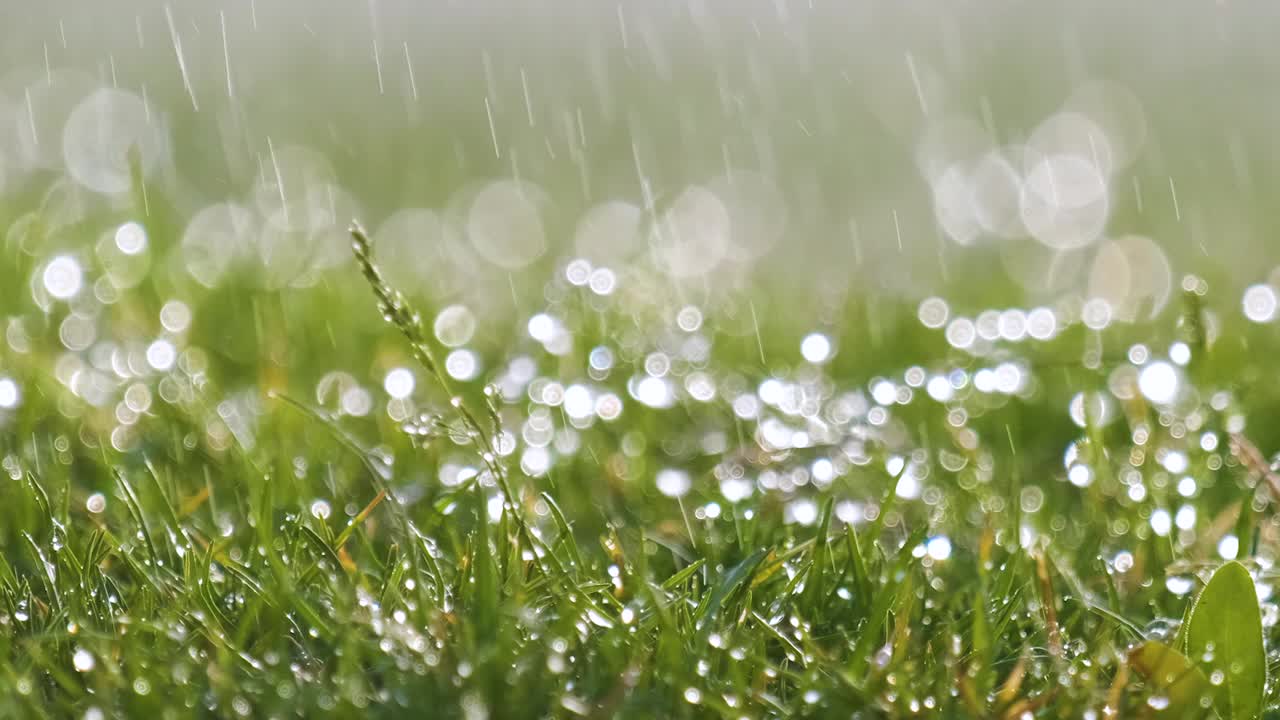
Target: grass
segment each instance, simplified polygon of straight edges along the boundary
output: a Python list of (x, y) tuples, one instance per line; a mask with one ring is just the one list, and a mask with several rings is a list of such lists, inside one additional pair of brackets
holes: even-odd
[[(1276, 299), (1275, 110), (1257, 91), (1275, 42), (1264, 3), (912, 5), (908, 3), (300, 3), (241, 3), (34, 3), (3, 15), (0, 72), (0, 719), (153, 717), (744, 718), (795, 717), (1049, 719), (1280, 717), (1278, 598), (1280, 399)], [(1045, 153), (1075, 155), (1064, 194), (1041, 174), (1033, 215), (1063, 253), (1030, 239), (1021, 195)], [(949, 337), (945, 320), (1020, 321), (1036, 309), (1054, 328), (967, 343)], [(1084, 321), (1086, 301), (1098, 293), (1117, 300), (1114, 322)]]
[[(352, 229), (355, 262), (307, 289), (196, 288), (162, 272), (108, 302), (80, 300), (38, 308), (26, 290), (46, 259), (21, 253), (7, 272), (13, 305), (0, 365), (21, 400), (0, 411), (0, 716), (9, 717), (691, 717), (1245, 717), (1280, 703), (1280, 689), (1266, 679), (1276, 645), (1274, 489), (1279, 485), (1262, 449), (1280, 444), (1280, 431), (1267, 424), (1280, 402), (1262, 356), (1275, 343), (1195, 284), (1155, 325), (1094, 330), (1068, 323), (1050, 340), (995, 345), (986, 355), (962, 352), (916, 320), (916, 307), (851, 293), (826, 331), (840, 347), (830, 362), (801, 362), (795, 350), (805, 332), (782, 307), (707, 308), (683, 330), (672, 322), (680, 304), (650, 292), (661, 280), (641, 266), (620, 275), (616, 292), (600, 293), (557, 276), (508, 329), (496, 316), (472, 344), (488, 372), (464, 381), (413, 301), (387, 282), (366, 232)], [(1139, 370), (1175, 341), (1189, 352), (1174, 400), (1152, 403), (1138, 387)], [(564, 353), (527, 338), (528, 318), (544, 312), (574, 341)], [(189, 297), (195, 319), (190, 329), (158, 331), (155, 319), (173, 296)], [(67, 320), (87, 311), (103, 336), (93, 348), (69, 349)], [(390, 369), (404, 366), (417, 377), (412, 396), (391, 398), (378, 387)], [(176, 345), (177, 362), (149, 362), (146, 350), (156, 336)], [(976, 387), (981, 371), (1015, 375), (1009, 390)], [(637, 384), (645, 377), (673, 380), (655, 399)], [(159, 258), (167, 235), (158, 219), (149, 234)], [(584, 414), (568, 399), (585, 388), (594, 404)], [(950, 390), (933, 397), (925, 381), (942, 377)], [(1221, 566), (1224, 591), (1201, 590)], [(89, 285), (103, 268), (83, 256)]]

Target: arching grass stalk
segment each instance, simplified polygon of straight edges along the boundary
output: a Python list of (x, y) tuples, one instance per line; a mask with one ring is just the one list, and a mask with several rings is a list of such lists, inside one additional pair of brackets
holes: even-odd
[[(545, 572), (539, 559), (538, 546), (517, 503), (504, 468), (498, 460), (496, 438), (483, 427), (461, 394), (456, 393), (447, 375), (441, 369), (422, 323), (421, 316), (410, 306), (401, 293), (387, 282), (372, 258), (372, 246), (368, 235), (358, 222), (353, 222), (350, 231), (353, 241), (353, 252), (365, 278), (375, 294), (379, 310), (385, 319), (399, 329), (408, 342), (415, 360), (424, 367), (449, 397), (451, 406), (455, 409), (471, 443), (478, 449), (482, 461), (499, 486), (506, 507), (512, 515), (519, 532), (539, 566)], [(496, 434), (496, 412), (490, 411), (494, 417)]]

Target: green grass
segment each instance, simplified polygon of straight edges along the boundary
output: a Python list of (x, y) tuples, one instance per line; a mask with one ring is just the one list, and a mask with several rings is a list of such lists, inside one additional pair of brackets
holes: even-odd
[[(760, 294), (759, 330), (739, 333), (743, 312), (708, 307), (700, 329), (678, 330), (671, 300), (643, 291), (658, 281), (637, 267), (606, 297), (558, 279), (514, 320), (483, 316), (476, 346), (488, 371), (477, 381), (452, 380), (426, 316), (385, 280), (363, 230), (353, 230), (355, 260), (309, 289), (251, 290), (243, 282), (203, 291), (163, 272), (96, 310), (106, 358), (66, 350), (64, 304), (36, 310), (26, 288), (44, 259), (19, 255), (9, 273), (14, 303), (0, 371), (22, 390), (18, 407), (0, 411), (0, 717), (377, 716), (402, 717), (1087, 717), (1200, 716), (1280, 702), (1275, 683), (1254, 687), (1277, 655), (1250, 655), (1249, 621), (1260, 612), (1252, 590), (1271, 591), (1276, 531), (1267, 461), (1253, 443), (1274, 448), (1280, 432), (1267, 423), (1280, 403), (1262, 354), (1275, 342), (1236, 318), (1235, 300), (1190, 293), (1155, 325), (1093, 332), (1072, 324), (1050, 341), (998, 347), (986, 358), (959, 352), (915, 320), (915, 307), (851, 294), (828, 329), (840, 350), (826, 366), (801, 362), (795, 347), (808, 330)], [(1130, 344), (1146, 339), (1153, 351), (1181, 338), (1192, 350), (1177, 403), (1156, 407), (1134, 390)], [(532, 361), (538, 385), (582, 383), (624, 401), (616, 420), (573, 418), (558, 401), (500, 389), (517, 355)], [(655, 351), (674, 359), (668, 374), (684, 385), (700, 371), (717, 387), (712, 399), (681, 388), (669, 409), (646, 407), (627, 388)], [(181, 360), (170, 370), (148, 369), (141, 359), (166, 297), (189, 297), (195, 325), (172, 334)], [(881, 378), (907, 389), (912, 367), (970, 378), (944, 403), (919, 388), (880, 407), (873, 399)], [(570, 352), (554, 356), (524, 333), (528, 315), (551, 312), (575, 338)], [(392, 421), (380, 380), (395, 366), (411, 367), (418, 381), (406, 419)], [(373, 406), (364, 415), (315, 388), (328, 371), (343, 367)], [(1027, 384), (1013, 395), (974, 389), (975, 372), (1014, 361)], [(1248, 573), (1228, 564), (1231, 587), (1191, 601), (1218, 566), (1229, 534)], [(1107, 393), (1108, 414), (1073, 425), (1067, 408), (1076, 392)], [(660, 492), (655, 477), (670, 467), (689, 473), (689, 492), (676, 499)], [(1276, 606), (1268, 594), (1261, 606), (1264, 648), (1276, 647)], [(611, 346), (617, 363), (587, 380), (590, 348)], [(551, 445), (548, 473), (521, 470), (527, 448)], [(772, 397), (755, 419), (733, 412), (735, 398)], [(1066, 447), (1090, 473), (1086, 487), (1067, 482)], [(1158, 510), (1178, 515), (1179, 526), (1156, 533)], [(93, 376), (108, 384), (105, 401), (91, 403)], [(779, 397), (755, 389), (768, 378), (786, 384)], [(744, 499), (727, 489), (741, 476), (754, 490)], [(896, 496), (905, 482), (919, 485), (918, 497)], [(785, 426), (792, 448), (768, 439)], [(1096, 365), (1079, 359), (1101, 345)]]
[[(1029, 3), (649, 2), (87, 3), (13, 3), (0, 32), (0, 718), (376, 717), (511, 718), (1057, 718), (1280, 717), (1279, 553), (1280, 323), (1245, 319), (1244, 288), (1280, 290), (1276, 108), (1265, 96), (1275, 71), (1274, 10), (1266, 3)], [(1048, 151), (1106, 166), (1102, 202), (1087, 171), (1063, 197), (1090, 202), (1050, 221), (1055, 251), (1028, 236), (1020, 187)], [(944, 297), (953, 320), (1038, 307), (1057, 323), (1052, 337), (955, 344), (919, 316), (928, 295)], [(1176, 399), (1155, 403), (1137, 387), (1141, 369), (1178, 355)], [(43, 274), (59, 256), (85, 273), (74, 297), (51, 298)], [(1094, 294), (1126, 301), (1105, 329), (1086, 328), (1081, 309)], [(677, 227), (707, 245), (686, 254), (653, 231), (674, 204)], [(579, 256), (614, 273), (611, 293), (581, 284)], [(811, 332), (830, 338), (831, 357), (809, 363), (800, 348)], [(113, 234), (129, 221), (146, 231), (124, 245)]]

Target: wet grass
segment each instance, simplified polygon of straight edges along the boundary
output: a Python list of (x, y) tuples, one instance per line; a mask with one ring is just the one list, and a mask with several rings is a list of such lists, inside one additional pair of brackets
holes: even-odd
[[(510, 332), (489, 326), (477, 343), (493, 384), (456, 379), (429, 322), (382, 274), (363, 230), (353, 230), (355, 263), (308, 291), (204, 292), (191, 329), (157, 333), (155, 319), (173, 289), (163, 275), (92, 310), (106, 350), (68, 351), (65, 306), (36, 310), (16, 290), (0, 372), (20, 393), (1, 413), (0, 714), (7, 717), (371, 716), (510, 717), (1131, 717), (1236, 713), (1215, 699), (1255, 658), (1214, 646), (1213, 627), (1260, 615), (1266, 648), (1275, 647), (1273, 475), (1261, 449), (1280, 437), (1265, 421), (1277, 397), (1245, 329), (1222, 336), (1195, 282), (1164, 325), (1095, 331), (1067, 323), (1043, 343), (996, 344), (983, 353), (962, 353), (916, 320), (916, 309), (852, 296), (838, 316), (848, 319), (825, 330), (841, 349), (831, 361), (799, 362), (789, 315), (749, 305), (753, 331), (739, 332), (744, 316), (711, 309), (673, 324), (676, 307), (643, 291), (655, 281), (637, 269), (606, 294), (559, 278), (548, 285), (546, 313), (574, 339), (571, 351), (554, 353), (525, 337), (526, 312)], [(1224, 557), (1240, 557), (1257, 592), (1232, 593), (1187, 639), (1188, 607)], [(1191, 359), (1174, 367), (1177, 397), (1152, 403), (1139, 373), (1175, 341)], [(388, 369), (403, 365), (418, 379), (411, 397), (388, 398), (378, 386)], [(176, 344), (177, 362), (147, 358), (154, 336)], [(46, 267), (22, 255), (7, 276), (26, 278)], [(577, 386), (595, 402), (585, 413), (568, 406)], [(366, 368), (324, 383), (320, 377), (337, 366)], [(1280, 702), (1275, 684), (1265, 685), (1265, 705)], [(1006, 378), (979, 388), (983, 370)], [(608, 364), (589, 350), (612, 347)]]

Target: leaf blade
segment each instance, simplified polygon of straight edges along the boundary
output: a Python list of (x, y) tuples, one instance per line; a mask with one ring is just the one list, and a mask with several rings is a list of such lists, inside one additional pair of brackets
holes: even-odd
[(1178, 717), (1200, 717), (1204, 711), (1200, 704), (1202, 698), (1211, 693), (1213, 689), (1203, 671), (1182, 653), (1166, 644), (1153, 640), (1134, 647), (1129, 653), (1130, 664), (1152, 685), (1153, 693), (1157, 693), (1168, 700), (1166, 714)]
[(1221, 673), (1222, 681), (1215, 692), (1215, 706), (1225, 718), (1256, 718), (1261, 714), (1266, 676), (1266, 661), (1262, 635), (1261, 618), (1253, 580), (1247, 569), (1239, 562), (1231, 561), (1218, 569), (1196, 600), (1191, 611), (1187, 636), (1187, 655), (1198, 660), (1212, 679)]

